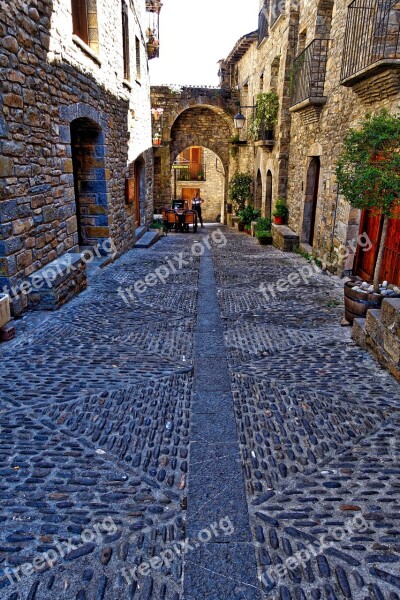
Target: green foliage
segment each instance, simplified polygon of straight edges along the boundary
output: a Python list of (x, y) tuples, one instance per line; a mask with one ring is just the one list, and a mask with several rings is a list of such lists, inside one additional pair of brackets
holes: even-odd
[(376, 116), (367, 115), (360, 129), (351, 129), (345, 139), (342, 153), (337, 164), (336, 173), (340, 191), (354, 208), (365, 209), (370, 209), (389, 218), (396, 217), (395, 210), (400, 204), (400, 118), (396, 115), (391, 115), (385, 110), (381, 110)]
[(256, 230), (256, 234), (257, 236), (257, 232), (261, 231), (262, 232), (266, 232), (271, 231), (272, 221), (270, 218), (264, 217), (260, 217), (257, 219)]
[(239, 210), (243, 210), (247, 201), (251, 201), (253, 196), (252, 189), (253, 183), (253, 179), (251, 173), (238, 173), (232, 177), (229, 183), (229, 197), (232, 201), (235, 212), (237, 215)]
[(272, 91), (265, 93), (258, 93), (256, 100), (256, 107), (253, 115), (250, 120), (248, 130), (249, 136), (257, 140), (263, 128), (271, 129), (276, 122), (278, 117), (279, 107), (279, 98), (276, 92)]
[(298, 246), (292, 251), (297, 254), (301, 256), (307, 260), (309, 262), (311, 262), (313, 259), (312, 255), (311, 255), (306, 251), (299, 246)]
[(256, 237), (258, 240), (260, 244), (269, 244), (272, 238), (272, 234), (271, 231), (263, 230), (257, 230), (256, 233)]
[(245, 226), (250, 226), (250, 225), (252, 221), (256, 221), (260, 215), (260, 211), (255, 209), (253, 205), (248, 205), (242, 209), (237, 212), (237, 214), (240, 218), (242, 222)]
[(285, 220), (287, 220), (289, 212), (286, 203), (287, 202), (283, 199), (277, 199), (273, 213), (272, 212), (273, 216), (281, 217)]

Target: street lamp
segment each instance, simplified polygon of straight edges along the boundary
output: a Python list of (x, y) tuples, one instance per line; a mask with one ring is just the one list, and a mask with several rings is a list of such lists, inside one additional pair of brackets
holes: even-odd
[(241, 113), (240, 109), (245, 108), (245, 109), (250, 108), (255, 109), (257, 105), (251, 105), (247, 106), (239, 106), (239, 111), (234, 118), (234, 125), (235, 129), (240, 130), (244, 128), (245, 123), (246, 119), (242, 113)]
[(243, 129), (245, 122), (246, 119), (245, 118), (243, 114), (239, 111), (235, 117), (234, 118), (234, 125), (235, 129), (239, 130)]

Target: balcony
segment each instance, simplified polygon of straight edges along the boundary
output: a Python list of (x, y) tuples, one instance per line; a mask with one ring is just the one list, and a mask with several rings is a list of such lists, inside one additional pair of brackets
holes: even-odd
[(206, 165), (202, 162), (197, 162), (189, 161), (182, 163), (175, 163), (173, 166), (176, 176), (177, 181), (206, 181)]
[(255, 140), (254, 141), (254, 147), (267, 147), (271, 148), (274, 146), (275, 142), (274, 129), (270, 126), (262, 125), (259, 130)]
[(314, 39), (305, 49), (305, 50), (294, 59), (292, 68), (291, 83), (292, 98), (290, 111), (295, 112), (309, 106), (320, 106), (326, 103), (326, 98), (324, 95), (324, 88), (326, 73), (326, 67), (329, 44), (329, 39)]
[(354, 0), (348, 7), (341, 76), (341, 85), (351, 86), (360, 81), (388, 69), (398, 69), (400, 65), (400, 4), (391, 0)]

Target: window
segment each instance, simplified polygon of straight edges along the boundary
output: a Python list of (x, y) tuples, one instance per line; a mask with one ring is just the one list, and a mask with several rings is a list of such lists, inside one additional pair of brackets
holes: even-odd
[(137, 36), (135, 38), (136, 62), (136, 80), (140, 82), (141, 76), (141, 69), (140, 48), (140, 42)]
[(123, 55), (124, 79), (128, 81), (130, 80), (130, 64), (129, 31), (128, 8), (124, 1), (122, 3), (122, 33)]
[(89, 38), (88, 15), (88, 6), (86, 0), (72, 0), (72, 10), (73, 30), (73, 34), (77, 35), (82, 41), (89, 45)]
[(96, 0), (71, 0), (73, 30), (73, 34), (87, 46), (97, 54), (99, 50), (97, 15), (97, 4)]

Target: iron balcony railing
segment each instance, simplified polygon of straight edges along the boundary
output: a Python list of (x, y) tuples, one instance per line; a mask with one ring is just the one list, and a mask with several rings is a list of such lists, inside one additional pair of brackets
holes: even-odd
[(257, 134), (255, 142), (256, 141), (273, 141), (274, 139), (274, 127), (269, 125), (262, 124)]
[(293, 106), (308, 99), (312, 99), (323, 98), (326, 72), (326, 66), (329, 43), (329, 39), (314, 39), (293, 61), (291, 77), (291, 105)]
[(201, 162), (188, 161), (188, 162), (181, 164), (175, 164), (173, 169), (176, 169), (177, 176), (177, 180), (182, 181), (193, 181), (191, 180), (206, 181), (206, 167), (205, 163)]
[(376, 63), (400, 59), (400, 5), (398, 1), (388, 0), (354, 0), (348, 7), (341, 76), (341, 81), (353, 76)]
[(266, 14), (267, 9), (265, 5), (260, 12), (259, 14), (258, 21), (258, 44), (262, 44), (260, 43), (267, 37), (268, 33), (268, 22)]

